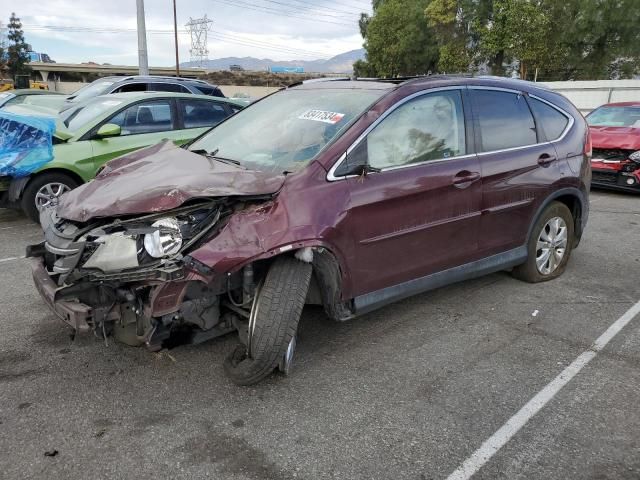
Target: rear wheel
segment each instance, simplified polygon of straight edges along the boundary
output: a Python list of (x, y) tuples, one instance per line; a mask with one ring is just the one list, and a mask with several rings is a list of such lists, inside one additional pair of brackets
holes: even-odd
[(293, 355), (298, 324), (304, 305), (311, 277), (312, 265), (290, 257), (280, 257), (272, 264), (263, 282), (256, 292), (252, 308), (247, 337), (247, 345), (239, 345), (224, 362), (224, 370), (234, 383), (241, 385), (255, 384), (267, 376), (278, 366), (285, 374), (289, 372)]
[(552, 202), (543, 212), (534, 225), (527, 247), (528, 251), (528, 257), (525, 263), (514, 268), (513, 275), (517, 278), (528, 282), (535, 283), (550, 280), (559, 276), (564, 272), (574, 244), (574, 219), (568, 207), (560, 202)]
[(57, 172), (45, 172), (35, 176), (27, 185), (22, 195), (21, 204), (22, 209), (27, 216), (35, 222), (39, 222), (39, 211), (57, 201), (61, 195), (77, 187), (79, 183), (69, 175)]

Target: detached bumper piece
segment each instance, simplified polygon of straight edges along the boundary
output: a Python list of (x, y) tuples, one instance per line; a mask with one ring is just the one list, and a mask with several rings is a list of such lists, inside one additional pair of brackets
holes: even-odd
[(29, 259), (31, 266), (34, 283), (40, 295), (54, 313), (68, 325), (80, 333), (88, 332), (91, 330), (90, 323), (92, 323), (92, 312), (89, 306), (78, 302), (61, 300), (57, 302), (55, 298), (58, 287), (50, 277), (45, 267), (43, 258), (39, 257)]

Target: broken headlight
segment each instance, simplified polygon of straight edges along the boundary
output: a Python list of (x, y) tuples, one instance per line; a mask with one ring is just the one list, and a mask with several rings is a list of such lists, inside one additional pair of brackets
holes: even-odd
[(174, 218), (162, 218), (153, 223), (151, 227), (156, 228), (155, 232), (144, 234), (144, 247), (146, 251), (151, 257), (160, 258), (177, 254), (182, 246), (182, 235), (178, 221)]

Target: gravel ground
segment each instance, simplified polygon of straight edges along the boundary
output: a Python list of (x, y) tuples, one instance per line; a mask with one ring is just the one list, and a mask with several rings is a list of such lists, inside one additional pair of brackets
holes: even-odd
[[(319, 308), (305, 308), (292, 377), (274, 376), (252, 388), (235, 387), (222, 373), (222, 360), (236, 343), (232, 336), (197, 346), (182, 346), (160, 355), (87, 337), (72, 341), (68, 330), (49, 312), (34, 290), (26, 261), (20, 258), (26, 245), (40, 239), (39, 228), (13, 212), (0, 210), (0, 308), (3, 331), (0, 337), (0, 477), (8, 479), (161, 479), (428, 479), (445, 478), (640, 298), (640, 198), (634, 196), (593, 192), (590, 223), (580, 248), (575, 251), (565, 274), (556, 281), (531, 286), (500, 273), (422, 294), (347, 323), (331, 323)], [(638, 316), (588, 365), (479, 470), (474, 479), (639, 479), (640, 475), (640, 321)]]

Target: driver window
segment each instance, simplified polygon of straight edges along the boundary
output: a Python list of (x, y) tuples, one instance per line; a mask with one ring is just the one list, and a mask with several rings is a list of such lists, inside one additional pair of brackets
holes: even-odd
[(138, 103), (131, 106), (112, 117), (104, 123), (115, 124), (121, 126), (121, 136), (168, 131), (173, 130), (173, 117), (170, 100), (158, 100)]
[(437, 92), (423, 95), (410, 101), (396, 109), (375, 128), (367, 137), (368, 163), (372, 168), (383, 169), (464, 155), (466, 151), (464, 117), (460, 92), (456, 90)]

